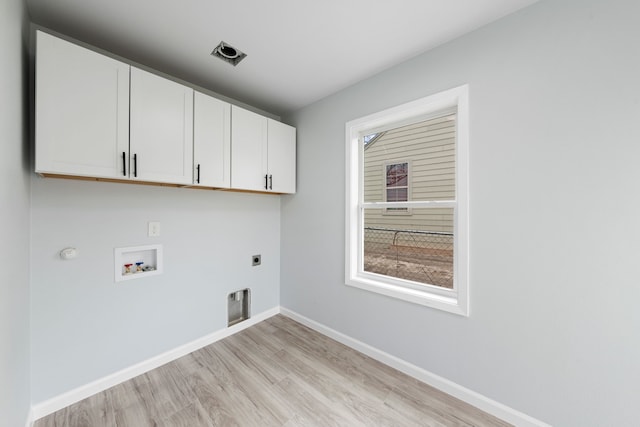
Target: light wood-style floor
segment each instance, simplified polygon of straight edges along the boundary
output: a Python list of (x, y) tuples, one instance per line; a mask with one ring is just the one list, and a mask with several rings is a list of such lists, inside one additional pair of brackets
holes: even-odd
[(37, 421), (33, 427), (147, 427), (254, 426), (258, 427), (279, 426), (287, 427), (302, 426), (510, 426), (504, 422), (324, 336), (284, 316), (278, 315), (225, 339), (61, 410)]

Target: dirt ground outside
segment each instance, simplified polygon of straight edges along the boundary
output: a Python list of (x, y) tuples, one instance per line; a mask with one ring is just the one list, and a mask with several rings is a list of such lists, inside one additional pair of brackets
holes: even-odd
[(364, 271), (375, 273), (451, 289), (453, 288), (453, 253), (452, 242), (450, 248), (442, 245), (438, 247), (425, 247), (417, 244), (407, 245), (399, 245), (379, 240), (364, 240)]

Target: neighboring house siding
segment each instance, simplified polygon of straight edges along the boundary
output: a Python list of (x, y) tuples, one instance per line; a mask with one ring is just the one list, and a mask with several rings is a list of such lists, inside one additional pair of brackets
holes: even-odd
[[(364, 174), (364, 193), (366, 202), (385, 202), (386, 179), (384, 165), (396, 163), (409, 162), (409, 200), (450, 200), (455, 198), (455, 125), (454, 114), (401, 127), (387, 131), (365, 147)], [(453, 232), (453, 215), (451, 209), (413, 209), (408, 213), (388, 213), (383, 210), (368, 210), (365, 216), (365, 227), (445, 232)]]

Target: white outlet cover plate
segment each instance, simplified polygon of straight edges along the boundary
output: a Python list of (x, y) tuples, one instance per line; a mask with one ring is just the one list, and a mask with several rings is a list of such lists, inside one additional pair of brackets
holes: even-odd
[(158, 221), (150, 221), (152, 222), (148, 222), (148, 236), (151, 237), (159, 237), (160, 235), (160, 222)]

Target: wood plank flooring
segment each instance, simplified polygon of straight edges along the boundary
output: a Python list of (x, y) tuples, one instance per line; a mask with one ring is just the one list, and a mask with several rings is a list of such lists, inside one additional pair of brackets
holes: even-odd
[(397, 371), (281, 315), (277, 315), (234, 335), (38, 420), (33, 427), (214, 427), (245, 427), (414, 426), (507, 426), (511, 425)]

